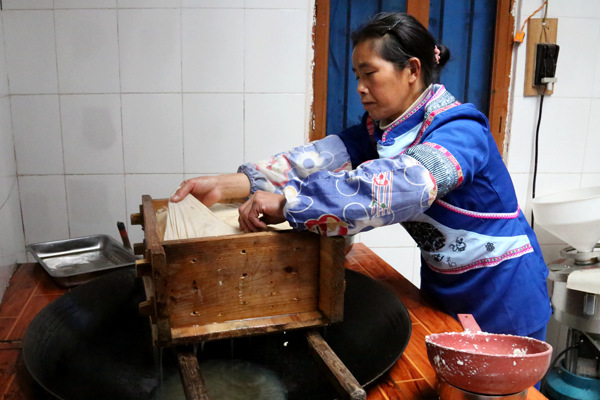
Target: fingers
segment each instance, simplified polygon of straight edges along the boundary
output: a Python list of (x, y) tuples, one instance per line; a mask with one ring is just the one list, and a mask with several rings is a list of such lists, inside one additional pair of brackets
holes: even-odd
[(256, 200), (256, 196), (251, 196), (239, 209), (239, 216), (238, 220), (240, 224), (241, 229), (246, 232), (254, 232), (267, 229), (267, 225), (260, 219), (262, 213), (261, 208), (260, 202)]
[(239, 208), (239, 218), (240, 228), (247, 232), (254, 232), (267, 229), (267, 223), (277, 223), (285, 221), (283, 214), (283, 207), (285, 204), (285, 197), (280, 194), (265, 192), (261, 191), (257, 191)]
[(192, 189), (193, 186), (191, 185), (190, 181), (184, 180), (176, 190), (172, 196), (171, 195), (170, 200), (173, 202), (178, 202), (182, 200), (189, 194)]
[(170, 200), (173, 202), (178, 202), (184, 199), (188, 194), (194, 196), (205, 205), (209, 207), (218, 202), (221, 198), (217, 185), (211, 177), (198, 177), (183, 181), (171, 197)]

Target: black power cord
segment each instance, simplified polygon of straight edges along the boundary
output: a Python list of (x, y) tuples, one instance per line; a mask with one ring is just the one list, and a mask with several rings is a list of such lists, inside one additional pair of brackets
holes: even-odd
[(557, 363), (561, 357), (571, 350), (577, 349), (580, 347), (577, 345), (572, 345), (562, 350), (559, 354), (555, 356), (554, 360), (551, 363), (549, 367), (541, 381), (541, 387), (540, 387), (542, 394), (547, 395), (546, 390), (547, 378), (550, 372), (555, 368)]
[[(537, 176), (539, 149), (538, 151), (539, 141), (539, 134), (542, 117), (543, 104), (544, 96), (543, 90), (540, 96), (540, 101), (538, 118), (535, 136), (534, 149), (534, 169), (533, 173), (532, 194), (532, 199), (536, 198), (536, 186)], [(531, 227), (534, 228), (534, 215), (532, 210), (531, 219)]]

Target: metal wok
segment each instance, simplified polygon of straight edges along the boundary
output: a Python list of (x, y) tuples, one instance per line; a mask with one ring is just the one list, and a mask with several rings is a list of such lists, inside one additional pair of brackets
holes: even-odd
[(527, 337), (482, 332), (471, 315), (460, 313), (459, 318), (466, 332), (452, 332), (430, 335), (426, 337), (426, 343), (428, 358), (439, 378), (454, 386), (467, 391), (488, 395), (503, 395), (517, 393), (527, 389), (537, 383), (545, 374), (549, 366), (552, 353), (552, 348), (549, 344), (542, 341)]
[[(23, 359), (30, 374), (48, 392), (60, 399), (68, 400), (83, 399), (116, 399), (125, 400), (152, 399), (161, 381), (161, 370), (152, 344), (148, 319), (138, 314), (138, 304), (145, 299), (143, 286), (131, 268), (112, 273), (76, 288), (51, 303), (38, 314), (29, 326), (23, 341)], [(345, 321), (322, 329), (321, 333), (330, 346), (362, 385), (368, 385), (388, 370), (403, 353), (411, 335), (411, 320), (404, 305), (395, 294), (374, 280), (351, 270), (346, 270)], [(288, 390), (288, 399), (335, 399), (337, 393), (311, 355), (303, 331), (289, 332), (207, 342), (198, 349), (198, 359), (239, 359), (259, 364), (275, 372)], [(172, 352), (162, 349), (162, 380), (166, 381), (179, 372)]]

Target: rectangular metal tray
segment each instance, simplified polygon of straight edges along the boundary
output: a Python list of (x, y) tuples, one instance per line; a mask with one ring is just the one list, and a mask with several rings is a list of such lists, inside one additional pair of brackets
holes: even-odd
[(84, 237), (39, 243), (28, 245), (27, 249), (58, 284), (64, 287), (71, 287), (84, 283), (101, 275), (116, 269), (134, 265), (136, 258), (132, 251), (126, 248), (120, 243), (108, 235), (96, 235)]

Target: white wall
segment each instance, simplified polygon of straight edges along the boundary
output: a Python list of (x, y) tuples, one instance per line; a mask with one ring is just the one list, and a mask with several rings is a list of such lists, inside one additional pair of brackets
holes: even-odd
[[(310, 44), (314, 2), (310, 0), (92, 0), (4, 0), (1, 15), (4, 26), (16, 159), (26, 244), (96, 234), (108, 234), (119, 240), (116, 221), (127, 221), (132, 242), (141, 242), (143, 234), (139, 226), (129, 227), (129, 214), (138, 212), (142, 193), (157, 198), (168, 197), (184, 178), (205, 174), (232, 173), (243, 161), (260, 159), (305, 141), (305, 122), (311, 75), (312, 48)], [(8, 114), (9, 98), (3, 90), (2, 104)]]
[[(600, 159), (597, 152), (600, 147), (600, 54), (592, 48), (600, 39), (600, 1), (574, 0), (568, 2), (556, 1), (549, 2), (548, 18), (558, 18), (557, 41), (560, 47), (556, 76), (558, 80), (554, 88), (554, 94), (544, 97), (543, 112), (539, 136), (539, 155), (536, 197), (569, 189), (594, 186), (600, 186)], [(510, 143), (507, 158), (507, 164), (519, 193), (521, 206), (530, 214), (531, 206), (531, 189), (534, 137), (540, 101), (539, 97), (523, 97), (523, 89), (525, 72), (525, 44), (521, 44), (515, 51), (516, 60), (513, 76), (512, 120), (509, 137)], [(559, 258), (560, 250), (567, 245), (536, 224), (535, 229), (542, 246), (545, 258), (548, 263)], [(526, 0), (522, 2), (520, 23), (540, 5), (540, 1)]]
[(16, 263), (24, 261), (24, 251), (23, 232), (16, 169), (16, 163), (14, 154), (13, 135), (11, 120), (10, 103), (4, 42), (4, 27), (0, 18), (0, 233), (0, 280), (0, 300), (3, 296), (7, 283)]

